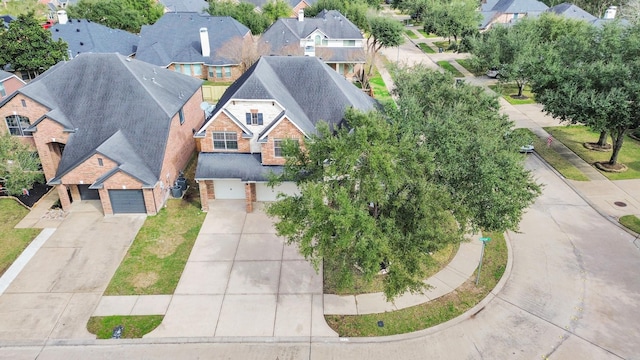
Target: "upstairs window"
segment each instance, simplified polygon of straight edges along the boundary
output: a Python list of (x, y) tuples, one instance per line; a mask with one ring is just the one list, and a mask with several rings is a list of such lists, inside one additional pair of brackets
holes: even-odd
[(5, 118), (6, 123), (8, 128), (11, 135), (22, 136), (28, 135), (24, 133), (24, 130), (30, 126), (30, 122), (29, 118), (24, 116), (18, 115), (10, 115)]
[(215, 150), (238, 150), (237, 134), (236, 132), (213, 132), (213, 144)]
[(183, 108), (181, 108), (178, 113), (179, 117), (180, 125), (181, 125), (185, 122), (184, 111), (183, 113)]
[(355, 47), (356, 45), (356, 41), (354, 40), (343, 40), (343, 46), (346, 47)]
[(258, 112), (256, 111), (258, 110), (251, 110), (251, 112), (250, 113), (246, 113), (246, 124), (249, 125), (263, 125), (263, 114)]
[(231, 67), (225, 67), (225, 77), (230, 78), (232, 76), (231, 71)]
[(274, 139), (274, 157), (282, 157), (282, 146), (284, 142), (288, 140), (291, 141), (298, 143), (298, 140), (296, 139)]
[(315, 35), (315, 45), (317, 46), (322, 44), (322, 37), (319, 35)]
[(0, 98), (6, 96), (6, 91), (3, 83), (0, 83)]

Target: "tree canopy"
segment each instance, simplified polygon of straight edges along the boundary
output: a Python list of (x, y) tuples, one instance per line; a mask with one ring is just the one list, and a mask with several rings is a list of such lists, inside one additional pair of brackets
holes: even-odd
[(304, 9), (304, 13), (306, 17), (314, 17), (324, 10), (337, 10), (353, 23), (360, 29), (366, 32), (369, 28), (368, 17), (368, 12), (371, 7), (377, 6), (379, 4), (373, 5), (369, 2), (362, 0), (354, 0), (350, 1), (342, 0), (319, 0), (311, 6)]
[(557, 41), (547, 44), (542, 53), (541, 61), (532, 80), (532, 88), (536, 95), (536, 100), (544, 105), (544, 111), (563, 121), (587, 125), (595, 131), (610, 134), (613, 139), (613, 151), (608, 165), (615, 167), (617, 163), (617, 157), (622, 146), (626, 130), (640, 126), (640, 64), (637, 60), (640, 56), (640, 25), (624, 26), (617, 22), (613, 22), (600, 27), (587, 27), (577, 33), (560, 37)]
[(68, 6), (67, 11), (70, 18), (83, 19), (87, 19), (112, 28), (120, 29), (134, 33), (139, 33), (142, 25), (147, 25), (155, 23), (164, 13), (164, 7), (160, 4), (153, 0), (80, 0), (77, 4)]
[(261, 34), (271, 25), (272, 21), (269, 16), (255, 11), (255, 5), (247, 2), (241, 2), (237, 3), (230, 0), (223, 0), (221, 1), (210, 1), (209, 6), (208, 13), (214, 16), (230, 16), (250, 29), (251, 33), (255, 35)]
[(424, 28), (426, 32), (449, 38), (453, 37), (456, 42), (462, 36), (476, 33), (481, 19), (481, 14), (477, 11), (478, 3), (476, 0), (460, 0), (452, 1), (432, 1), (430, 5), (424, 8), (421, 13), (424, 24)]
[(286, 2), (282, 0), (276, 0), (274, 1), (270, 1), (262, 7), (262, 12), (269, 20), (271, 24), (276, 21), (280, 18), (286, 18), (291, 16), (293, 10), (290, 5)]
[(380, 16), (373, 16), (368, 19), (369, 27), (369, 35), (367, 41), (370, 60), (369, 75), (372, 74), (376, 54), (382, 47), (393, 47), (398, 46), (404, 42), (404, 26), (396, 20), (392, 18)]
[(10, 64), (12, 69), (20, 71), (25, 71), (34, 72), (38, 74), (43, 72), (63, 59), (67, 56), (67, 44), (61, 40), (53, 41), (50, 32), (43, 28), (35, 18), (32, 11), (31, 13), (20, 15), (15, 21), (11, 22), (7, 31), (0, 31), (0, 65)]
[(347, 286), (352, 282), (354, 269), (370, 280), (381, 270), (381, 264), (389, 265), (384, 280), (384, 293), (389, 300), (407, 291), (420, 291), (424, 286), (423, 266), (432, 252), (448, 244), (462, 241), (464, 233), (471, 227), (499, 231), (516, 229), (524, 209), (531, 204), (540, 190), (522, 164), (523, 158), (517, 151), (522, 144), (516, 136), (507, 136), (513, 125), (507, 118), (498, 114), (498, 102), (480, 88), (464, 85), (455, 86), (453, 77), (421, 67), (413, 69), (400, 69), (397, 78), (398, 92), (401, 96), (398, 108), (385, 115), (374, 112), (364, 114), (352, 110), (346, 111), (344, 127), (331, 129), (325, 124), (318, 126), (318, 135), (309, 137), (302, 147), (287, 141), (283, 149), (287, 161), (284, 172), (278, 180), (296, 180), (301, 195), (283, 197), (268, 207), (268, 214), (277, 217), (276, 231), (290, 243), (297, 244), (302, 254), (317, 266), (326, 258), (340, 265), (340, 285)]
[(17, 138), (7, 133), (0, 136), (0, 177), (9, 194), (14, 195), (18, 195), (22, 194), (22, 189), (31, 189), (34, 183), (44, 181), (44, 175), (40, 168), (40, 161), (36, 153), (27, 145), (23, 143)]

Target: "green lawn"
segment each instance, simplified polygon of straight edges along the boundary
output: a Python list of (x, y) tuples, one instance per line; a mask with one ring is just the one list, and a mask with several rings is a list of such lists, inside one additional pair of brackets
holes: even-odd
[(510, 95), (517, 95), (518, 91), (517, 85), (512, 83), (504, 84), (500, 83), (493, 85), (489, 85), (489, 89), (490, 88), (500, 95), (507, 101), (512, 105), (531, 104), (535, 103), (534, 95), (531, 91), (530, 86), (526, 85), (523, 91), (523, 95), (527, 98), (521, 99), (514, 98)]
[(0, 198), (0, 275), (2, 275), (29, 244), (40, 232), (40, 229), (14, 229), (14, 226), (24, 218), (30, 212), (15, 200), (11, 198)]
[(423, 37), (428, 38), (433, 38), (438, 37), (437, 35), (433, 34), (427, 33), (422, 29), (417, 29), (417, 30)]
[(475, 76), (479, 76), (483, 74), (483, 72), (474, 68), (468, 59), (457, 59), (459, 60), (454, 60), (468, 71), (472, 73)]
[(164, 316), (160, 315), (149, 315), (147, 316), (118, 316), (96, 317), (91, 317), (88, 322), (87, 326), (87, 330), (91, 333), (96, 335), (98, 339), (110, 339), (112, 336), (113, 329), (119, 325), (123, 326), (122, 338), (139, 338), (155, 329), (163, 320)]
[(627, 228), (639, 234), (640, 234), (640, 218), (634, 215), (625, 215), (627, 216), (623, 216), (619, 219), (619, 223), (626, 227)]
[(207, 80), (204, 80), (203, 85), (212, 86), (229, 86), (234, 82), (215, 82)]
[(453, 43), (448, 40), (443, 40), (445, 41), (437, 41), (433, 42), (434, 46), (441, 48), (445, 51), (450, 51), (452, 50), (447, 50), (451, 44), (451, 43)]
[(432, 54), (435, 53), (435, 50), (434, 50), (429, 46), (425, 43), (418, 43), (417, 45), (423, 52)]
[(589, 181), (588, 177), (559, 154), (552, 148), (547, 146), (546, 139), (542, 139), (536, 136), (533, 132), (528, 129), (517, 129), (513, 132), (525, 132), (532, 141), (536, 153), (541, 156), (544, 160), (566, 178), (571, 180), (582, 181)]
[[(576, 125), (571, 126), (549, 127), (544, 129), (569, 148), (584, 160), (590, 164), (597, 162), (609, 161), (612, 152), (602, 152), (586, 149), (582, 144), (586, 142), (597, 142), (600, 133), (590, 131), (586, 126)], [(618, 157), (618, 162), (624, 164), (628, 167), (627, 171), (620, 173), (600, 172), (611, 180), (640, 179), (640, 142), (626, 136)]]
[(47, 8), (45, 4), (42, 4), (35, 0), (14, 0), (6, 2), (6, 8), (4, 2), (0, 7), (0, 13), (5, 14), (10, 14), (17, 17), (17, 16), (22, 14), (26, 14), (31, 11), (34, 11), (36, 19), (37, 18), (42, 22), (46, 21)]
[(406, 32), (405, 33), (409, 38), (414, 39), (418, 39), (418, 35), (413, 31), (409, 29), (408, 29), (404, 31)]
[[(358, 270), (354, 269), (354, 283), (352, 287), (345, 289), (338, 288), (338, 265), (330, 259), (325, 259), (323, 267), (323, 285), (325, 294), (349, 295), (358, 294), (381, 292), (383, 291), (383, 285), (384, 275), (377, 275), (372, 282), (368, 283), (359, 275)], [(453, 258), (457, 252), (460, 244), (449, 244), (442, 249), (433, 253), (429, 263), (425, 265), (425, 278), (432, 276), (447, 265)]]
[(200, 207), (199, 196), (193, 181), (193, 176), (196, 160), (194, 156), (185, 172), (190, 187), (183, 199), (169, 199), (165, 207), (157, 215), (148, 217), (133, 242), (129, 250), (106, 290), (104, 295), (140, 295), (173, 294), (200, 229), (205, 216)]
[(442, 61), (438, 61), (437, 64), (444, 69), (449, 72), (455, 77), (464, 77), (464, 75), (457, 69), (451, 64), (447, 61), (443, 60)]
[[(508, 254), (505, 240), (502, 234), (492, 233), (487, 233), (486, 236), (492, 239), (486, 246), (479, 286), (475, 285), (475, 274), (460, 287), (451, 293), (437, 299), (424, 304), (400, 310), (377, 314), (349, 316), (335, 315), (324, 316), (328, 324), (342, 337), (356, 337), (385, 336), (412, 332), (431, 327), (455, 318), (480, 302), (496, 285), (502, 276), (506, 268)], [(384, 327), (377, 326), (378, 321), (383, 321)]]
[(388, 90), (384, 81), (378, 71), (376, 70), (373, 76), (369, 80), (370, 85), (373, 91), (374, 97), (378, 101), (385, 106), (394, 106), (395, 104)]

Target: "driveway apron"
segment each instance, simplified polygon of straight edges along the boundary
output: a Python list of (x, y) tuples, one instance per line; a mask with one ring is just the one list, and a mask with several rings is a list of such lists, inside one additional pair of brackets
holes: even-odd
[(142, 215), (132, 215), (104, 216), (100, 210), (100, 201), (83, 201), (73, 205), (72, 210), (58, 228), (36, 253), (0, 298), (0, 345), (3, 340), (16, 340), (39, 343), (48, 339), (61, 339), (96, 338), (86, 331), (86, 324), (108, 283), (142, 224), (146, 216)]
[(332, 336), (336, 335), (326, 324), (323, 317), (322, 296), (322, 278), (307, 261), (302, 258), (294, 247), (285, 245), (283, 239), (276, 236), (272, 219), (266, 216), (261, 206), (257, 206), (253, 213), (246, 213), (244, 201), (217, 200), (210, 203), (210, 208), (162, 323), (157, 329), (145, 336), (146, 338), (165, 337), (226, 337), (241, 336), (245, 337)]

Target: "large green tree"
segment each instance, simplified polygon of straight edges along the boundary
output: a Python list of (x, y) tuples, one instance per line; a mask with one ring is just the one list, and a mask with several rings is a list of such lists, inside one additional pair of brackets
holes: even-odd
[(317, 266), (325, 258), (339, 265), (339, 284), (346, 287), (351, 284), (355, 269), (361, 271), (365, 279), (370, 280), (381, 270), (381, 263), (390, 264), (384, 283), (385, 294), (390, 299), (408, 290), (418, 291), (424, 287), (423, 265), (431, 252), (446, 244), (461, 241), (462, 234), (450, 211), (452, 204), (446, 190), (431, 180), (435, 167), (430, 160), (432, 156), (425, 147), (418, 147), (412, 136), (403, 136), (378, 113), (360, 113), (350, 110), (345, 117), (348, 127), (339, 128), (334, 134), (325, 123), (319, 127), (318, 135), (306, 141), (304, 149), (296, 146), (286, 146), (287, 162), (285, 178), (295, 178), (302, 195), (286, 197), (268, 207), (268, 213), (279, 218), (276, 227), (279, 235), (286, 237), (289, 243), (296, 243), (303, 255)]
[(36, 153), (27, 145), (21, 142), (18, 138), (14, 137), (9, 134), (0, 135), (0, 180), (11, 195), (18, 195), (22, 194), (22, 189), (31, 189), (34, 183), (44, 181), (44, 176), (40, 166), (40, 161)]
[[(543, 52), (537, 74), (532, 78), (532, 88), (536, 94), (536, 100), (544, 105), (544, 111), (563, 121), (586, 125), (602, 134), (610, 134), (613, 141), (613, 151), (607, 165), (615, 169), (619, 152), (622, 147), (626, 130), (640, 126), (640, 37), (640, 25), (626, 26), (616, 22), (599, 27), (589, 27), (578, 33), (562, 37), (555, 42), (547, 46)], [(601, 140), (598, 145), (603, 145)]]
[(65, 58), (67, 54), (67, 44), (61, 40), (53, 41), (50, 32), (42, 27), (32, 13), (20, 15), (15, 21), (11, 22), (8, 31), (0, 31), (0, 65), (10, 64), (12, 69), (19, 71), (25, 71), (37, 74), (41, 73)]
[(516, 135), (507, 136), (514, 125), (506, 117), (498, 114), (498, 101), (480, 88), (461, 84), (456, 86), (452, 77), (419, 66), (411, 69), (400, 69), (396, 79), (400, 97), (398, 108), (385, 115), (376, 112), (364, 114), (349, 110), (345, 116), (345, 127), (331, 129), (325, 125), (301, 147), (292, 142), (285, 144), (284, 151), (287, 162), (281, 180), (296, 180), (301, 195), (282, 197), (268, 208), (268, 213), (278, 218), (275, 229), (291, 243), (297, 244), (303, 255), (317, 265), (324, 259), (328, 259), (340, 269), (340, 283), (346, 287), (352, 282), (354, 269), (359, 269), (367, 280), (380, 271), (380, 263), (389, 265), (384, 282), (384, 293), (389, 300), (407, 291), (420, 291), (423, 287), (423, 267), (431, 252), (446, 244), (458, 242), (470, 227), (496, 231), (517, 228), (524, 209), (534, 201), (540, 190), (522, 165), (523, 157), (517, 152), (522, 143)]
[(492, 231), (503, 231), (517, 228), (523, 212), (536, 198), (540, 189), (522, 165), (523, 159), (518, 150), (527, 140), (512, 133), (513, 123), (505, 116), (499, 114), (499, 104), (496, 98), (486, 94), (482, 88), (463, 84), (455, 86), (451, 75), (440, 73), (420, 66), (413, 69), (400, 69), (396, 76), (396, 93), (398, 97), (398, 107), (391, 117), (397, 121), (402, 131), (413, 134), (417, 139), (424, 139), (423, 144), (434, 156), (432, 160), (436, 167), (434, 178), (439, 185), (444, 186), (457, 207), (451, 210), (460, 224)]
[(396, 20), (392, 18), (380, 16), (373, 16), (369, 18), (369, 34), (367, 40), (368, 52), (370, 64), (368, 72), (369, 77), (373, 72), (373, 68), (375, 64), (375, 58), (380, 49), (384, 47), (393, 47), (401, 45), (404, 41), (404, 26)]
[(273, 1), (270, 1), (262, 7), (262, 12), (270, 21), (272, 23), (276, 21), (280, 18), (286, 18), (292, 16), (292, 9), (290, 5), (286, 2), (282, 0), (277, 0)]
[(460, 37), (477, 32), (478, 26), (481, 20), (481, 15), (477, 10), (478, 2), (474, 0), (467, 0), (445, 1), (437, 0), (431, 2), (430, 6), (428, 6), (423, 10), (422, 15), (424, 23), (424, 28), (426, 32), (449, 38), (453, 37), (456, 42)]
[(232, 17), (236, 20), (249, 28), (253, 35), (261, 34), (269, 27), (272, 22), (267, 15), (257, 12), (253, 4), (245, 2), (241, 2), (237, 3), (230, 0), (223, 0), (221, 1), (210, 1), (209, 6), (208, 13), (214, 16), (228, 16)]
[(124, 30), (135, 33), (139, 33), (142, 26), (155, 23), (164, 13), (164, 7), (153, 0), (80, 0), (77, 4), (68, 6), (67, 11), (70, 18), (87, 19), (104, 25), (110, 27)]
[(324, 10), (337, 10), (364, 32), (368, 31), (369, 26), (367, 14), (369, 13), (370, 5), (367, 1), (359, 0), (346, 1), (344, 0), (319, 0), (311, 6), (304, 9), (304, 13), (306, 17), (314, 17)]

